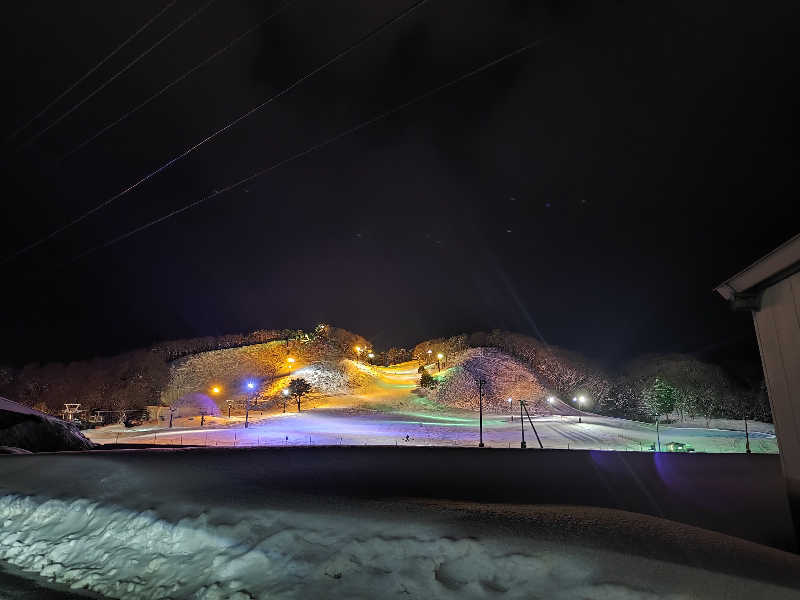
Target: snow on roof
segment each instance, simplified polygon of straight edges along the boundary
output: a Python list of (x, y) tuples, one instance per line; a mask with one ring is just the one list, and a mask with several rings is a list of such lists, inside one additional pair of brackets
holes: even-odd
[(728, 301), (737, 294), (751, 289), (783, 273), (789, 274), (792, 268), (800, 264), (800, 234), (798, 234), (742, 271), (727, 280), (714, 289)]
[(45, 413), (29, 407), (14, 401), (9, 400), (3, 397), (0, 397), (0, 410), (39, 416), (46, 416)]

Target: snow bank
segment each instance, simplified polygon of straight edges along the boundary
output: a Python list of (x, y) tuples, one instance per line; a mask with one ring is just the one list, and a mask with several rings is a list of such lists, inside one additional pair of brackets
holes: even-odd
[[(87, 499), (62, 500), (8, 494), (0, 499), (0, 558), (15, 567), (76, 589), (85, 589), (112, 598), (195, 598), (205, 600), (268, 598), (361, 598), (402, 596), (412, 598), (527, 598), (629, 600), (682, 599), (695, 598), (700, 590), (704, 598), (796, 598), (796, 589), (651, 559), (565, 544), (548, 543), (513, 533), (505, 527), (485, 527), (479, 531), (454, 532), (453, 527), (410, 513), (400, 522), (374, 509), (356, 515), (285, 509), (206, 508), (199, 511), (187, 504), (184, 516), (170, 522), (151, 510), (132, 510)], [(800, 559), (786, 555), (786, 568), (799, 567)]]
[(85, 437), (75, 425), (43, 414), (3, 398), (0, 407), (0, 446), (22, 449), (34, 452), (44, 452), (70, 450), (86, 450), (94, 447), (94, 443)]
[[(116, 598), (364, 598), (401, 596), (413, 598), (575, 598), (586, 599), (797, 598), (800, 556), (674, 521), (695, 522), (726, 531), (741, 531), (746, 523), (768, 538), (772, 527), (791, 529), (777, 457), (645, 455), (620, 453), (406, 448), (289, 448), (268, 450), (179, 450), (105, 451), (0, 457), (0, 563), (62, 584)], [(574, 506), (593, 502), (606, 506), (626, 505), (628, 510)], [(634, 510), (665, 515), (673, 520), (638, 514)]]

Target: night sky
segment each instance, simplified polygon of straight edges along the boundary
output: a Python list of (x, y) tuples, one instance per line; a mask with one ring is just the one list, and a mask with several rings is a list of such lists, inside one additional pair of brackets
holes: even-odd
[[(81, 359), (149, 345), (157, 340), (329, 323), (361, 333), (381, 347), (412, 344), (424, 338), (498, 327), (528, 333), (612, 363), (646, 352), (681, 351), (711, 359), (755, 355), (750, 314), (732, 313), (711, 288), (798, 232), (796, 127), (798, 2), (560, 2), (431, 0), (334, 65), (104, 209), (2, 267), (1, 363)], [(414, 3), (410, 0), (298, 0), (265, 26), (69, 158), (62, 156), (278, 8), (280, 1), (217, 0), (141, 61), (40, 137), (23, 145), (208, 1), (179, 0), (146, 30), (33, 124), (3, 144), (2, 257), (9, 255), (105, 200), (355, 42), (367, 32)], [(0, 133), (6, 138), (167, 4), (167, 0), (57, 2), (32, 0), (3, 6)], [(74, 263), (74, 256), (284, 158), (538, 38), (544, 43), (340, 141)]]

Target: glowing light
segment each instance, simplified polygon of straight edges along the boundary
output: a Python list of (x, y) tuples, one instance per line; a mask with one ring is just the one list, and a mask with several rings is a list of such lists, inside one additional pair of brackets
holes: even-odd
[(214, 386), (212, 389), (212, 393), (216, 394), (220, 393), (220, 389), (218, 386)]
[(585, 396), (581, 396), (578, 398), (579, 402), (579, 403), (583, 404), (586, 400)]
[(283, 388), (282, 393), (284, 396), (288, 396), (289, 395), (289, 391), (288, 389), (284, 389)]
[(248, 382), (247, 384), (247, 388), (250, 389), (254, 389), (255, 385), (253, 382)]
[(289, 363), (294, 363), (295, 361), (296, 360), (292, 357), (287, 358), (287, 360)]
[(440, 360), (444, 358), (444, 355), (442, 353), (438, 353), (437, 356), (438, 359)]
[(577, 402), (577, 397), (573, 397), (572, 401), (575, 402)]
[(506, 400), (510, 403), (512, 403), (512, 398), (510, 397)]
[(375, 357), (374, 353), (370, 352), (368, 355), (369, 358), (371, 359)]
[(427, 350), (428, 355), (429, 354), (432, 354), (432, 350), (428, 349), (430, 350)]
[(355, 350), (358, 354), (359, 353), (362, 351), (362, 348), (359, 346), (355, 346)]
[(547, 400), (549, 404), (553, 404), (555, 399), (552, 397), (548, 397), (548, 399)]

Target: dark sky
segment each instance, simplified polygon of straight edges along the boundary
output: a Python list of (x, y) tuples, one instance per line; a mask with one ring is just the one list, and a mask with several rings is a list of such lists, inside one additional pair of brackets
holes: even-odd
[[(705, 2), (562, 2), (430, 0), (412, 15), (152, 180), (52, 240), (3, 266), (0, 361), (73, 360), (146, 345), (156, 340), (329, 322), (369, 336), (380, 346), (411, 345), (422, 338), (496, 327), (518, 330), (614, 363), (642, 352), (685, 351), (711, 357), (753, 353), (750, 315), (732, 313), (711, 288), (798, 231), (796, 138), (798, 2), (753, 3)], [(203, 4), (197, 0), (179, 0), (160, 19), (41, 118), (3, 146), (2, 257), (10, 254), (98, 204), (314, 68), (413, 2), (298, 0), (276, 19), (67, 160), (61, 156), (270, 13), (280, 2), (218, 0), (138, 64), (29, 146), (18, 148)], [(166, 0), (57, 2), (9, 2), (2, 24), (3, 137), (24, 123), (166, 4)], [(317, 142), (541, 36), (546, 43), (326, 148), (75, 263), (70, 259), (86, 250)]]

